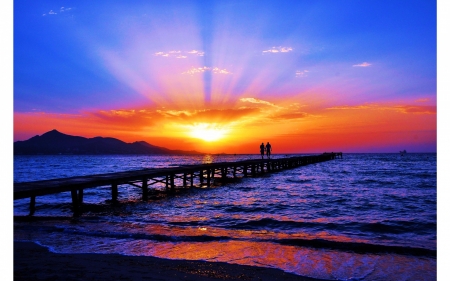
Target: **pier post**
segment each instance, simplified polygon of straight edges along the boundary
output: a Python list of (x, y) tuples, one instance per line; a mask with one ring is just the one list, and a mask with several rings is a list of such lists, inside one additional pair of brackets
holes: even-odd
[(170, 177), (170, 183), (171, 189), (174, 189), (175, 188), (174, 179), (174, 174), (171, 174)]
[(77, 190), (73, 189), (72, 191), (71, 189), (72, 204), (73, 208), (73, 212), (74, 216), (78, 216), (80, 214), (79, 205), (79, 198), (77, 192)]
[(32, 216), (35, 212), (35, 206), (36, 200), (36, 196), (31, 196), (30, 199), (30, 209), (29, 216)]
[(236, 178), (236, 168), (237, 170), (236, 164), (233, 168), (233, 178)]
[(227, 168), (222, 167), (221, 169), (221, 173), (222, 179), (226, 179), (227, 175)]
[(207, 169), (207, 186), (210, 187), (211, 177), (210, 175), (211, 173), (210, 169)]
[(147, 201), (148, 199), (148, 185), (147, 178), (144, 178), (142, 182), (142, 191), (143, 201)]
[(191, 172), (190, 177), (190, 187), (193, 187), (194, 174), (195, 173)]
[(202, 186), (204, 179), (204, 177), (203, 172), (205, 172), (201, 169), (199, 173), (200, 186), (201, 184)]
[(187, 176), (187, 174), (188, 173), (184, 172), (183, 177), (183, 187), (186, 188), (187, 186), (187, 178), (186, 180)]
[(112, 202), (115, 203), (117, 202), (118, 196), (118, 187), (117, 183), (113, 183), (111, 187), (112, 193)]
[(244, 177), (247, 177), (247, 169), (248, 169), (247, 165), (244, 165), (243, 168), (243, 173)]

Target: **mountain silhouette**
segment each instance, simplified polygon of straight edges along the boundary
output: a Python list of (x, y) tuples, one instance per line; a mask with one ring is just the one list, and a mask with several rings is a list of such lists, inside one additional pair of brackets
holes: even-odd
[(84, 155), (107, 154), (157, 154), (162, 155), (197, 154), (204, 154), (196, 151), (173, 150), (152, 145), (144, 141), (138, 141), (131, 143), (126, 143), (117, 139), (109, 137), (100, 137), (88, 138), (64, 134), (56, 130), (52, 130), (45, 133), (40, 136), (38, 135), (24, 141), (18, 141), (14, 142), (14, 155), (46, 155), (67, 154)]

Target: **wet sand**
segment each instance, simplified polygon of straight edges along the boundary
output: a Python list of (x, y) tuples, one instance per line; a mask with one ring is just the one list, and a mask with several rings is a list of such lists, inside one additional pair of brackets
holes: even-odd
[(153, 257), (137, 256), (127, 256), (116, 254), (57, 254), (49, 252), (46, 248), (30, 242), (18, 242), (14, 241), (14, 280), (160, 280), (164, 281), (177, 280), (198, 280), (202, 281), (213, 280), (298, 280), (320, 280), (287, 273), (277, 269), (239, 265), (215, 262), (176, 260), (162, 259)]

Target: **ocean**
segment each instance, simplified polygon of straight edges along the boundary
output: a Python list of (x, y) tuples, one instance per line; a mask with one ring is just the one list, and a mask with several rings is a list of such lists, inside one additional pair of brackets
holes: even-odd
[[(173, 259), (216, 261), (280, 269), (298, 275), (331, 280), (437, 280), (437, 154), (433, 153), (348, 154), (344, 153), (342, 158), (263, 175), (259, 177), (250, 177), (211, 187), (196, 187), (177, 193), (142, 201), (140, 188), (130, 185), (119, 185), (119, 205), (111, 204), (111, 190), (109, 186), (85, 189), (84, 196), (83, 214), (77, 218), (72, 217), (70, 192), (36, 197), (35, 221), (14, 220), (14, 241), (32, 241), (47, 247), (54, 253), (116, 253), (125, 255), (150, 256)], [(258, 159), (259, 155), (150, 156), (126, 156), (120, 155), (98, 156), (59, 155), (55, 156), (14, 156), (14, 182), (20, 182), (149, 168), (172, 167), (180, 165)], [(29, 212), (29, 199), (14, 200), (14, 217), (26, 216)], [(272, 155), (276, 158), (295, 155)]]

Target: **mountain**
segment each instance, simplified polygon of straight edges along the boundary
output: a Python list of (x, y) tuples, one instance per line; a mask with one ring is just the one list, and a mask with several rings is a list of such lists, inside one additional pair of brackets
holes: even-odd
[(196, 151), (171, 150), (163, 147), (154, 146), (144, 141), (138, 141), (131, 143), (126, 143), (117, 139), (109, 137), (100, 137), (88, 138), (64, 134), (56, 130), (52, 130), (40, 136), (35, 136), (27, 140), (14, 142), (14, 155), (31, 155), (42, 154), (46, 155), (67, 154), (80, 154), (84, 155), (89, 154), (150, 154), (175, 155), (186, 154), (204, 154)]

